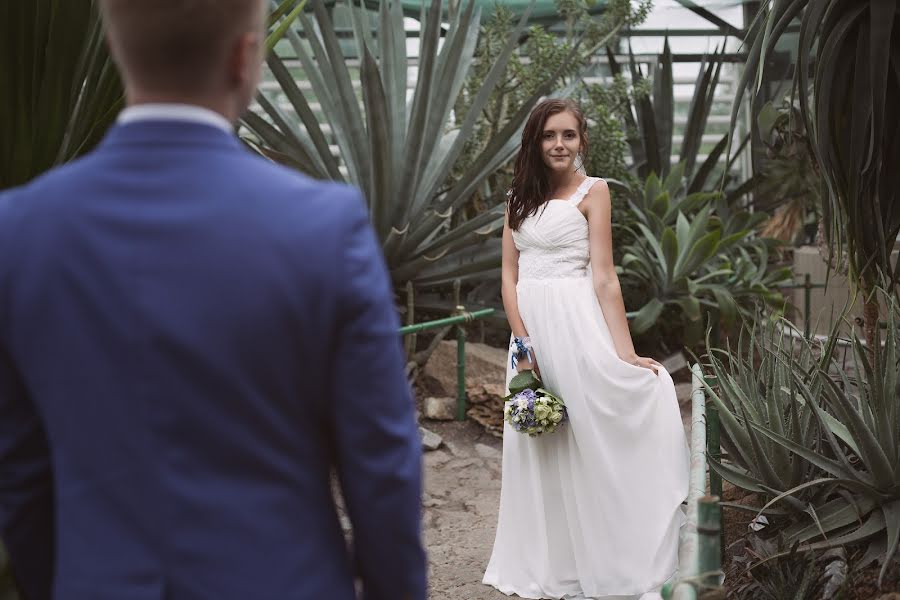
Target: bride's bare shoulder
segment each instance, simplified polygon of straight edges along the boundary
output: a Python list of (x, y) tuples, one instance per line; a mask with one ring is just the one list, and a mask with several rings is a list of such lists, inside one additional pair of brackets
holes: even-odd
[(594, 181), (589, 188), (585, 197), (586, 203), (584, 203), (588, 206), (600, 204), (608, 204), (610, 201), (610, 195), (608, 183), (604, 179), (597, 177), (593, 177)]

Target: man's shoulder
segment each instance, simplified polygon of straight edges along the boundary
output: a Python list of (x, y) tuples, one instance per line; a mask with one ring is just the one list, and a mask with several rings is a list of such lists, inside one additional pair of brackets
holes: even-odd
[(341, 182), (317, 180), (288, 167), (280, 165), (260, 156), (249, 155), (245, 174), (254, 186), (259, 186), (260, 196), (277, 205), (288, 213), (295, 212), (307, 215), (314, 213), (320, 218), (339, 218), (343, 219), (356, 218), (365, 214), (365, 204), (360, 191), (356, 188)]
[(11, 219), (17, 219), (26, 211), (39, 211), (45, 206), (52, 203), (52, 199), (70, 197), (77, 192), (77, 186), (85, 169), (89, 169), (89, 155), (53, 168), (24, 183), (14, 187), (0, 190), (0, 224)]

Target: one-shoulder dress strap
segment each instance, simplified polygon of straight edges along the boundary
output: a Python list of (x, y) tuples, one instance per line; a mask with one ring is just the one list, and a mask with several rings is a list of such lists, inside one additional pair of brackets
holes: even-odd
[(580, 203), (587, 194), (591, 188), (600, 178), (596, 177), (587, 177), (579, 186), (573, 195), (568, 199), (572, 204), (576, 206)]

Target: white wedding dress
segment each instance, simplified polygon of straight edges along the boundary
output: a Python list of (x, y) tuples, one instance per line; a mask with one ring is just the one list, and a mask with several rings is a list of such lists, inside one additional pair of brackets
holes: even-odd
[[(624, 600), (658, 598), (657, 590), (676, 572), (679, 531), (685, 517), (681, 506), (688, 493), (689, 452), (671, 377), (662, 369), (658, 375), (619, 359), (593, 287), (589, 265), (588, 223), (577, 206), (597, 179), (588, 177), (568, 200), (551, 200), (512, 234), (519, 253), (518, 308), (533, 344), (544, 385), (565, 401), (570, 420), (553, 433), (533, 438), (504, 426), (500, 511), (493, 551), (483, 581), (506, 594), (527, 598)], [(508, 365), (507, 384), (514, 373)]]

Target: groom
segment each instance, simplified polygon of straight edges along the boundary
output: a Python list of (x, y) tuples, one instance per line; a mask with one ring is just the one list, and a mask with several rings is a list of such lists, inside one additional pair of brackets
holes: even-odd
[[(264, 0), (101, 0), (109, 40), (126, 85), (128, 107), (94, 153), (0, 196), (0, 536), (9, 549), (14, 574), (27, 600), (212, 599), (351, 600), (357, 583), (368, 600), (424, 599), (426, 562), (420, 540), (420, 443), (402, 360), (389, 280), (361, 198), (349, 187), (315, 182), (247, 153), (231, 128), (248, 104), (259, 80), (264, 43)], [(338, 475), (353, 531), (353, 548), (348, 552), (330, 489), (332, 472)]]

